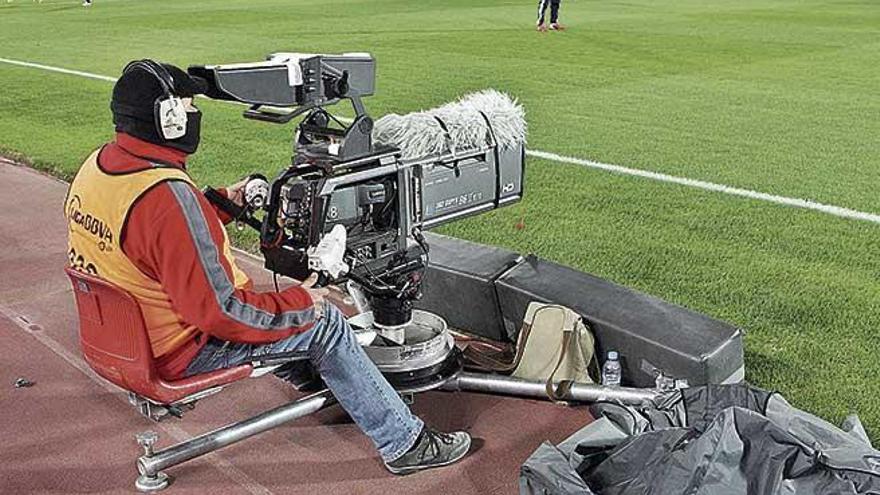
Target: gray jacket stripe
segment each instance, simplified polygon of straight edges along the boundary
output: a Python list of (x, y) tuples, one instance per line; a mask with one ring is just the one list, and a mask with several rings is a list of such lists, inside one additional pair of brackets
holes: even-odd
[(183, 212), (203, 269), (213, 290), (217, 302), (224, 314), (231, 319), (245, 325), (262, 330), (283, 330), (304, 325), (314, 321), (314, 308), (311, 307), (300, 311), (289, 311), (276, 314), (246, 304), (233, 296), (234, 286), (219, 260), (219, 248), (213, 240), (206, 221), (192, 187), (185, 182), (173, 181), (168, 183)]

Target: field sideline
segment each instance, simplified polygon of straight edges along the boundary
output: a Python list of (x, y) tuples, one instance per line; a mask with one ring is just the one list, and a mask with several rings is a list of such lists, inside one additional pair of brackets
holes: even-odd
[[(872, 1), (756, 1), (638, 0), (633, 2), (563, 1), (563, 21), (572, 28), (566, 33), (533, 33), (534, 1), (440, 0), (429, 2), (379, 0), (314, 2), (270, 0), (97, 0), (90, 10), (76, 2), (47, 0), (40, 4), (23, 1), (0, 5), (0, 56), (115, 77), (129, 59), (149, 57), (181, 64), (259, 60), (272, 51), (370, 51), (379, 61), (379, 93), (365, 102), (374, 116), (431, 107), (478, 88), (493, 87), (516, 95), (528, 110), (530, 148), (787, 197), (800, 198), (874, 214), (880, 213), (880, 178), (876, 83), (880, 74), (880, 44), (875, 36), (880, 10)], [(526, 199), (519, 205), (447, 227), (444, 233), (542, 255), (730, 321), (746, 329), (747, 376), (754, 384), (781, 391), (795, 404), (834, 421), (858, 411), (874, 439), (880, 438), (880, 336), (880, 265), (878, 224), (532, 158), (528, 162)], [(0, 151), (69, 178), (85, 155), (110, 136), (109, 83), (0, 63)], [(203, 147), (190, 163), (194, 177), (204, 184), (224, 184), (253, 169), (272, 175), (288, 161), (290, 129), (243, 120), (237, 107), (204, 101)], [(238, 235), (238, 242), (246, 247), (252, 239)], [(513, 229), (522, 217), (527, 228)]]

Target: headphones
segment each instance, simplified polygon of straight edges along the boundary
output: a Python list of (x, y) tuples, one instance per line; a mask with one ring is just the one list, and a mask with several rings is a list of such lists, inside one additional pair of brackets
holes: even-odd
[(187, 113), (182, 99), (174, 94), (174, 79), (166, 68), (152, 60), (144, 59), (131, 62), (124, 68), (123, 74), (135, 69), (139, 68), (151, 74), (159, 81), (164, 93), (154, 101), (154, 122), (159, 133), (167, 140), (173, 140), (183, 137), (186, 133), (187, 119)]

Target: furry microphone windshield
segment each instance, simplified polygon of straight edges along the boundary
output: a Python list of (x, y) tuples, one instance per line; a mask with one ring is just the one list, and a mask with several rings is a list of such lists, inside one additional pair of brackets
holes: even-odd
[(415, 159), (428, 156), (475, 149), (491, 143), (493, 134), (499, 148), (503, 150), (515, 147), (525, 143), (527, 130), (524, 109), (520, 104), (505, 93), (490, 89), (466, 95), (458, 100), (433, 109), (403, 115), (391, 114), (384, 116), (375, 123), (373, 137), (376, 143), (396, 147), (401, 150), (403, 159)]

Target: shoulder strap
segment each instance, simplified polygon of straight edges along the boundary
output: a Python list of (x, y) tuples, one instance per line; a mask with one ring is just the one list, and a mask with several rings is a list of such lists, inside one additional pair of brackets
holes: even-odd
[(545, 386), (545, 390), (549, 398), (554, 401), (559, 402), (563, 400), (568, 394), (573, 384), (573, 380), (563, 380), (559, 382), (558, 386), (554, 387), (554, 378), (566, 356), (575, 330), (577, 319), (571, 317), (567, 310), (563, 309), (566, 311), (565, 326), (563, 330), (562, 346), (560, 352), (556, 365), (548, 378)]

